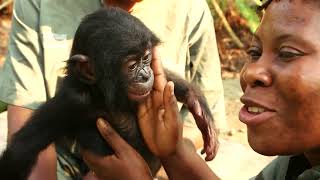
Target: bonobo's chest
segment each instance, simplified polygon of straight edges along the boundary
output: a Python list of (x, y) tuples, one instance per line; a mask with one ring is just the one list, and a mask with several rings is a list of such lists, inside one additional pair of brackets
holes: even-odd
[(160, 167), (160, 163), (159, 159), (154, 156), (149, 150), (144, 141), (140, 131), (136, 115), (135, 113), (118, 113), (120, 112), (114, 113), (104, 113), (98, 112), (95, 117), (92, 117), (86, 120), (88, 123), (84, 126), (82, 126), (81, 130), (76, 134), (76, 139), (83, 148), (88, 149), (93, 152), (103, 156), (113, 154), (113, 151), (103, 138), (99, 132), (96, 126), (96, 122), (97, 118), (101, 117), (108, 121), (109, 123), (127, 143), (131, 145), (145, 160), (149, 166), (152, 172), (155, 173)]
[(154, 176), (160, 167), (160, 163), (159, 159), (154, 156), (149, 150), (145, 143), (144, 142), (142, 135), (139, 128), (138, 120), (136, 114), (132, 113), (125, 113), (121, 114), (113, 114), (108, 116), (111, 117), (108, 121), (114, 129), (118, 132), (120, 136), (126, 140), (132, 147), (136, 149), (139, 153), (145, 160), (149, 166), (151, 171)]

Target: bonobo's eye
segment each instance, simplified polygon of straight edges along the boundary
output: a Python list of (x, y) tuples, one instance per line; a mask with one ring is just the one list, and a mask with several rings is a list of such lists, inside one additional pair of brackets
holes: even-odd
[(289, 61), (299, 57), (305, 55), (305, 53), (295, 48), (286, 46), (282, 46), (284, 47), (280, 47), (278, 54), (278, 58), (283, 61)]
[(134, 60), (129, 60), (127, 63), (128, 69), (131, 70), (135, 70), (135, 69), (137, 66), (137, 62)]
[(152, 55), (150, 51), (147, 51), (145, 55), (141, 58), (143, 63), (145, 64), (149, 64), (151, 61), (151, 57)]
[(256, 61), (260, 58), (262, 54), (262, 50), (258, 47), (254, 46), (252, 46), (247, 50), (247, 54), (249, 55), (251, 61)]

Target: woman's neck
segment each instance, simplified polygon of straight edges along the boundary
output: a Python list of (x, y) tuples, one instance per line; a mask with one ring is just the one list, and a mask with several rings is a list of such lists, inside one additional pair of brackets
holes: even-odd
[(308, 160), (312, 167), (320, 165), (320, 148), (317, 148), (313, 149), (304, 153), (305, 156)]

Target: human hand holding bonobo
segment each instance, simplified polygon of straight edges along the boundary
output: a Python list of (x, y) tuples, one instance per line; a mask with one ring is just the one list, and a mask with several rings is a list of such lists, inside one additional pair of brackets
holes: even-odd
[(175, 151), (177, 145), (182, 139), (182, 132), (183, 124), (179, 117), (179, 112), (176, 99), (174, 95), (174, 84), (171, 82), (167, 82), (164, 71), (162, 68), (158, 49), (154, 48), (152, 54), (153, 58), (151, 66), (153, 70), (154, 76), (154, 82), (153, 89), (150, 96), (144, 102), (139, 105), (138, 114), (139, 125), (144, 139), (150, 150), (153, 153), (158, 157), (164, 157), (169, 155)]
[[(179, 111), (176, 103), (176, 99), (173, 93), (174, 85), (171, 81), (168, 84), (165, 74), (164, 69), (162, 68), (160, 55), (158, 47), (154, 47), (153, 50), (151, 67), (154, 73), (154, 83), (152, 92), (148, 99), (139, 106), (138, 116), (140, 128), (147, 144), (152, 152), (159, 157), (167, 155), (171, 153), (175, 150), (177, 144), (182, 138), (181, 131), (182, 133), (182, 124), (179, 117)], [(187, 100), (185, 102), (189, 110), (193, 115), (196, 121), (198, 127), (202, 133), (204, 143), (204, 147), (201, 153), (206, 153), (206, 160), (211, 160), (215, 157), (218, 147), (218, 142), (215, 130), (210, 122), (214, 121), (209, 109), (206, 109), (207, 105), (202, 103), (206, 103), (205, 99), (201, 99), (197, 94), (196, 90), (194, 91), (188, 91)], [(149, 120), (153, 120), (151, 124)]]
[[(149, 180), (153, 178), (147, 164), (144, 160), (125, 140), (121, 138), (118, 134), (107, 122), (102, 119), (97, 119), (97, 126), (102, 136), (111, 147), (114, 151), (114, 154), (102, 157), (91, 152), (83, 149), (81, 149), (81, 153), (85, 162), (94, 173), (94, 177), (95, 176), (100, 180), (106, 179), (111, 180), (120, 180), (127, 179), (125, 180), (134, 179)], [(92, 176), (89, 178), (94, 179), (91, 174), (86, 176)]]

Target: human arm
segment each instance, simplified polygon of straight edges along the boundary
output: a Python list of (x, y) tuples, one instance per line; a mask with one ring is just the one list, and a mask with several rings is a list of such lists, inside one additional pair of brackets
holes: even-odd
[(209, 167), (202, 158), (198, 155), (194, 149), (184, 141), (182, 143), (178, 144), (175, 153), (163, 158), (161, 158), (161, 162), (164, 168), (169, 179), (178, 180), (182, 180), (186, 179), (186, 175), (187, 176), (189, 180), (216, 180), (220, 179)]
[[(41, 53), (39, 42), (38, 25), (39, 3), (35, 0), (15, 0), (12, 21), (12, 26), (8, 48), (8, 53), (4, 65), (0, 71), (0, 100), (9, 104), (8, 109), (8, 141), (10, 144), (10, 139), (15, 132), (19, 130), (28, 119), (32, 113), (31, 109), (35, 109), (42, 102), (46, 101), (46, 94), (42, 72), (39, 58)], [(37, 162), (29, 179), (32, 180), (39, 180), (41, 179), (56, 180), (56, 154), (53, 145), (52, 145), (40, 154)]]
[[(28, 179), (31, 180), (39, 180), (43, 179), (50, 180), (55, 180), (57, 179), (56, 174), (56, 154), (55, 150), (54, 145), (51, 145), (48, 147), (43, 151), (39, 154), (37, 163), (34, 167), (32, 172)], [(17, 106), (9, 105), (8, 108), (8, 140), (9, 144), (11, 139), (13, 134), (21, 128), (31, 115), (33, 111), (29, 109)]]
[(213, 21), (211, 13), (205, 0), (192, 0), (193, 5), (190, 11), (189, 10), (189, 15), (191, 20), (188, 26), (190, 28), (188, 36), (189, 40), (189, 50), (190, 62), (188, 63), (190, 67), (190, 71), (188, 79), (199, 86), (204, 93), (206, 97), (212, 112), (214, 116), (215, 124), (216, 128), (222, 130), (227, 130), (228, 126), (225, 117), (224, 95), (222, 82), (221, 75), (221, 70), (219, 56), (216, 39)]

